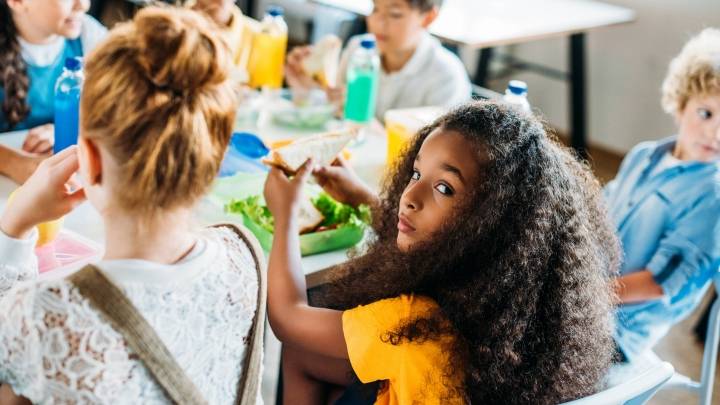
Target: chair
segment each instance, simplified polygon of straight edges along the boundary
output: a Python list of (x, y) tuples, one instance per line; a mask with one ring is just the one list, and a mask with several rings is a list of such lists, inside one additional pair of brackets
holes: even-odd
[(587, 397), (560, 404), (563, 405), (640, 405), (644, 404), (673, 376), (674, 370), (671, 364), (666, 362), (659, 362), (652, 365), (630, 378), (619, 384)]
[[(701, 376), (699, 382), (695, 381), (688, 377), (679, 373), (675, 373), (668, 383), (663, 389), (678, 389), (685, 390), (699, 394), (699, 405), (710, 405), (712, 398), (718, 352), (718, 346), (720, 339), (720, 299), (716, 299), (712, 306), (708, 321), (705, 344), (701, 369)], [(716, 273), (714, 280), (714, 284), (719, 296), (720, 294), (720, 273)]]

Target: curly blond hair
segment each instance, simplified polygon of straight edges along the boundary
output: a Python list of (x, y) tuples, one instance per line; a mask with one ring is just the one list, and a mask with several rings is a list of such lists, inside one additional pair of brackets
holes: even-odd
[(691, 97), (712, 94), (720, 93), (720, 29), (707, 28), (691, 39), (685, 44), (681, 52), (670, 63), (667, 75), (662, 86), (662, 106), (667, 113), (674, 114), (682, 111)]

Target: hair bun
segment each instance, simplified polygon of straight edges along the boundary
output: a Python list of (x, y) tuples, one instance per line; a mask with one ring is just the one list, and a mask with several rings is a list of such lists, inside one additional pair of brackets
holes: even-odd
[(149, 7), (139, 11), (134, 20), (139, 45), (138, 62), (144, 71), (144, 75), (158, 88), (167, 88), (175, 92), (193, 92), (206, 86), (221, 83), (228, 78), (230, 60), (227, 47), (212, 29), (205, 17), (191, 10), (179, 8)]

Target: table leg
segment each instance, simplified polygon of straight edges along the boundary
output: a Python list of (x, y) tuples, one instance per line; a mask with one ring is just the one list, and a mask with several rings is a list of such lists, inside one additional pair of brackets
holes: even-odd
[(571, 124), (570, 128), (571, 132), (571, 145), (577, 152), (583, 158), (587, 157), (587, 130), (586, 125), (587, 113), (586, 108), (585, 49), (585, 33), (578, 33), (570, 36), (570, 106)]
[(490, 47), (481, 49), (477, 67), (474, 79), (474, 83), (481, 87), (486, 87), (486, 83), (488, 78), (489, 65), (493, 55), (494, 48)]

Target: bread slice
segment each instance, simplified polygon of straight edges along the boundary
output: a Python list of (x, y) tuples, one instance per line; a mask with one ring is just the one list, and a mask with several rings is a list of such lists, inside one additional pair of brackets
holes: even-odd
[(311, 232), (317, 228), (323, 221), (325, 219), (323, 215), (312, 203), (309, 199), (304, 199), (301, 204), (298, 215), (298, 222), (300, 231), (300, 235)]
[(269, 157), (263, 160), (263, 163), (281, 168), (286, 173), (290, 175), (295, 174), (308, 158), (313, 158), (314, 164), (323, 166), (331, 164), (341, 152), (356, 135), (358, 130), (346, 130), (320, 134), (298, 139), (291, 143), (271, 151)]
[(337, 36), (331, 34), (325, 36), (313, 46), (310, 54), (303, 62), (303, 67), (304, 71), (323, 86), (333, 87), (337, 86), (338, 69), (342, 43)]

